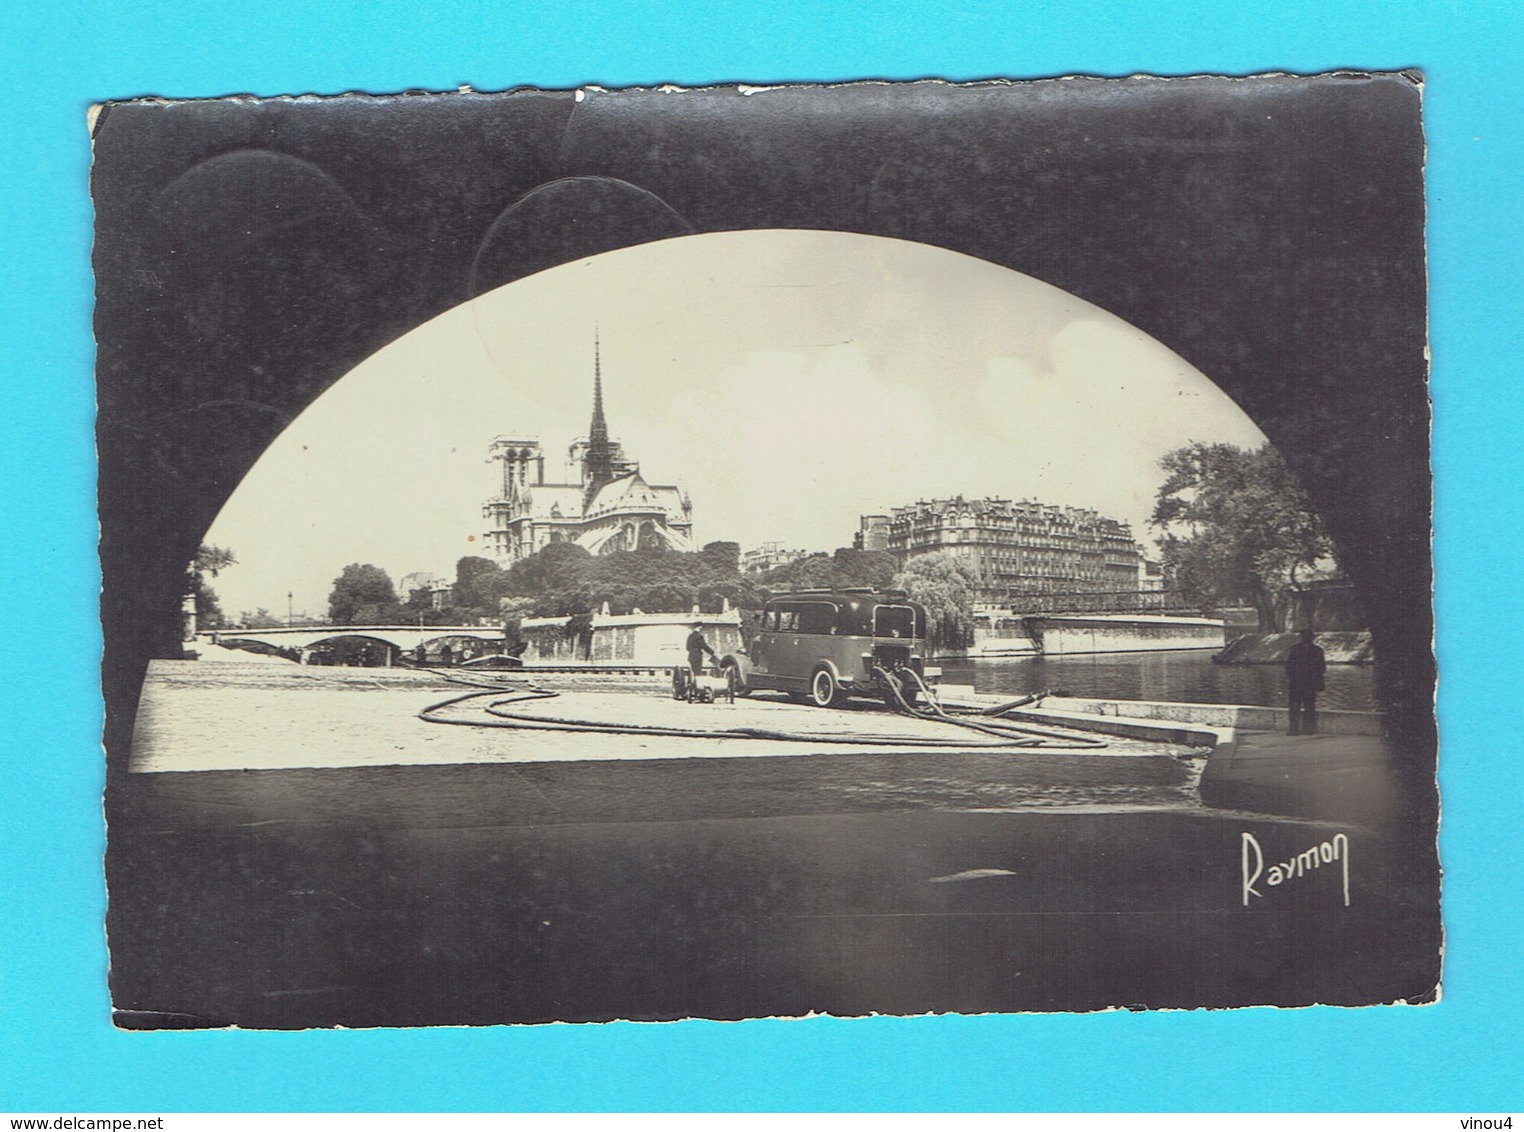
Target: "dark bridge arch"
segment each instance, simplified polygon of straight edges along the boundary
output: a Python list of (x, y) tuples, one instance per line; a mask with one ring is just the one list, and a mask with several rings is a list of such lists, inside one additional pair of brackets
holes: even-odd
[[(892, 237), (948, 248), (1035, 276), (1114, 313), (1181, 354), (1235, 398), (1285, 455), (1316, 500), (1368, 611), (1395, 733), (1416, 743), (1418, 780), (1430, 780), (1433, 742), (1421, 131), (1418, 88), (1406, 76), (1241, 79), (1230, 92), (1214, 79), (785, 88), (744, 95), (736, 90), (524, 93), (472, 98), (124, 104), (101, 115), (95, 130), (102, 551), (108, 746), (114, 764), (125, 755), (145, 660), (175, 653), (184, 566), (229, 493), (274, 436), (331, 383), (384, 344), (465, 299), (487, 263), (498, 283), (573, 258), (670, 234), (754, 228), (818, 228)], [(200, 165), (200, 187), (305, 202), (300, 223), (249, 225), (224, 209), (193, 229), (176, 222), (158, 188)], [(597, 191), (534, 194), (543, 222), (601, 232), (600, 242), (481, 248), (502, 214), (539, 187), (592, 177)], [(249, 138), (279, 138), (278, 149), (260, 150), (258, 181), (235, 184), (238, 164), (206, 160), (247, 147)], [(260, 314), (259, 297), (279, 296), (281, 315)]]

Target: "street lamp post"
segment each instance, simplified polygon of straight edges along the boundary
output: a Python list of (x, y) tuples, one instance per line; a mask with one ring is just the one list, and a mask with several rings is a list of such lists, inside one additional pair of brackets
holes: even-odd
[(288, 629), (293, 628), (293, 621), (292, 602), (293, 596), (292, 592), (288, 591)]

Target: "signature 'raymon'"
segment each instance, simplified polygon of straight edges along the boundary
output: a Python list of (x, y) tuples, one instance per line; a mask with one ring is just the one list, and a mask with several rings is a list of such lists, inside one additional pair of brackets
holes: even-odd
[(1248, 906), (1251, 896), (1262, 898), (1264, 894), (1253, 887), (1263, 874), (1267, 886), (1277, 886), (1289, 880), (1301, 877), (1311, 870), (1337, 862), (1342, 866), (1343, 901), (1346, 908), (1350, 903), (1349, 876), (1350, 849), (1347, 834), (1340, 833), (1286, 860), (1273, 864), (1266, 871), (1262, 848), (1252, 833), (1245, 831), (1241, 834), (1242, 904)]

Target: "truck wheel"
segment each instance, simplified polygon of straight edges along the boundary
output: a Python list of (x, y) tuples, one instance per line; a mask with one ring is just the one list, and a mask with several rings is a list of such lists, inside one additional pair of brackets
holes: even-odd
[(811, 683), (811, 700), (816, 706), (823, 707), (833, 706), (843, 698), (834, 675), (827, 667), (816, 670)]

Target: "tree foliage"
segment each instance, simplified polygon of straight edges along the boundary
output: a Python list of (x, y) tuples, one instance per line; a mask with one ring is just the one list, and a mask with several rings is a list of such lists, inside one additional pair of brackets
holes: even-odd
[(392, 582), (384, 570), (376, 565), (355, 563), (345, 566), (339, 577), (335, 579), (329, 600), (329, 615), (332, 623), (342, 625), (385, 624), (405, 620), (406, 613), (397, 601)]
[(1158, 541), (1168, 584), (1189, 594), (1205, 610), (1246, 601), (1256, 608), (1262, 632), (1278, 630), (1277, 595), (1288, 589), (1296, 590), (1332, 553), (1332, 547), (1304, 490), (1278, 453), (1268, 444), (1252, 451), (1225, 444), (1192, 444), (1169, 453), (1160, 460), (1166, 477), (1157, 494), (1150, 525), (1161, 531)]
[(489, 559), (477, 556), (468, 556), (460, 558), (456, 565), (456, 575), (452, 588), (451, 605), (459, 610), (469, 610), (481, 615), (491, 615), (495, 613), (506, 584), (505, 572), (494, 562)]
[(756, 603), (760, 597), (754, 582), (738, 573), (739, 551), (735, 543), (711, 543), (699, 552), (686, 553), (654, 548), (621, 551), (594, 557), (583, 548), (567, 543), (554, 543), (500, 572), (500, 579), (494, 583), (495, 608), (502, 612), (510, 605), (533, 616), (567, 617), (599, 610), (606, 601), (612, 613), (647, 612), (687, 612), (695, 605), (710, 612), (718, 612), (728, 601), (732, 608)]
[(540, 551), (516, 562), (506, 570), (505, 591), (507, 595), (521, 597), (538, 597), (552, 590), (569, 588), (577, 582), (594, 561), (592, 555), (583, 547), (572, 542), (550, 543)]
[(883, 551), (867, 551), (844, 547), (836, 550), (833, 556), (833, 565), (836, 569), (840, 587), (868, 586), (877, 589), (890, 587), (898, 571), (898, 564), (893, 555)]
[(835, 589), (857, 587), (884, 588), (892, 583), (898, 567), (893, 555), (880, 551), (865, 551), (844, 547), (827, 556), (824, 552), (793, 561), (768, 572), (762, 579), (762, 583), (771, 588), (820, 588)]
[(200, 574), (192, 573), (189, 582), (194, 601), (197, 627), (203, 630), (223, 627), (225, 619), (218, 597), (214, 589), (208, 585)]
[(233, 550), (201, 543), (187, 573), (186, 580), (186, 592), (194, 596), (197, 626), (203, 629), (220, 628), (225, 619), (215, 590), (206, 583), (207, 575), (214, 577), (222, 570), (237, 563)]
[(834, 588), (837, 575), (833, 562), (827, 554), (820, 552), (785, 564), (766, 573), (761, 579), (762, 584), (772, 589), (807, 588)]
[(198, 548), (193, 567), (196, 573), (216, 577), (221, 570), (236, 564), (237, 560), (233, 551), (228, 548), (223, 548), (208, 544), (201, 544)]
[[(567, 542), (553, 543), (505, 568), (483, 557), (468, 557), (458, 560), (450, 608), (440, 611), (424, 609), (421, 604), (408, 606), (408, 619), (432, 623), (437, 616), (458, 623), (484, 619), (514, 624), (524, 617), (569, 617), (596, 612), (607, 602), (611, 613), (647, 612), (686, 613), (696, 605), (705, 612), (718, 612), (728, 604), (733, 609), (759, 609), (767, 592), (755, 577), (741, 574), (739, 543), (717, 540), (690, 554), (654, 546), (595, 556), (579, 545)], [(896, 570), (892, 555), (842, 548), (832, 556), (822, 554), (785, 567), (762, 580), (768, 587), (888, 587)]]
[(740, 574), (740, 545), (732, 541), (714, 541), (705, 545), (699, 553), (701, 558), (712, 567), (715, 572), (722, 574)]
[(942, 551), (914, 556), (894, 579), (894, 587), (905, 590), (911, 599), (922, 604), (927, 609), (929, 649), (962, 650), (973, 643), (974, 628), (973, 611), (978, 591), (978, 579), (968, 566), (952, 555)]

